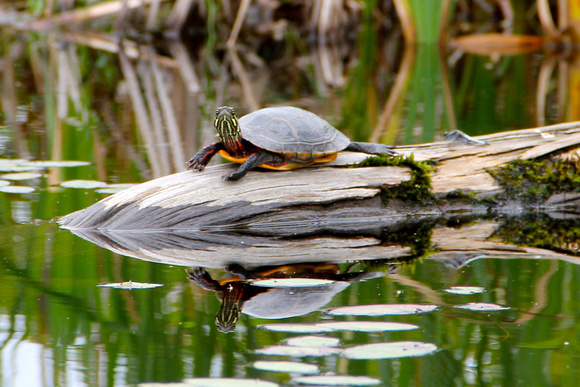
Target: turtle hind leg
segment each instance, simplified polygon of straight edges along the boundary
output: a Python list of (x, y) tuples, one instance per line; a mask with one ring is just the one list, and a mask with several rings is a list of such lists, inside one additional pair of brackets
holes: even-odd
[(378, 155), (380, 154), (395, 155), (398, 153), (392, 149), (395, 147), (381, 144), (362, 142), (351, 142), (345, 150), (348, 151), (365, 153)]

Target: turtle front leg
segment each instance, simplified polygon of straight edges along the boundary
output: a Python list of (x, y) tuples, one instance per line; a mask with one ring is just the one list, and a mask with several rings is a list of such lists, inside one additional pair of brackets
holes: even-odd
[(191, 169), (195, 171), (202, 171), (209, 162), (214, 155), (221, 150), (225, 149), (224, 145), (220, 142), (216, 142), (205, 146), (202, 148), (188, 161), (187, 165), (187, 169)]
[(263, 164), (275, 165), (278, 164), (283, 164), (284, 162), (283, 156), (264, 150), (249, 156), (246, 160), (238, 169), (238, 170), (230, 174), (223, 175), (222, 177), (226, 180), (230, 180), (235, 181), (240, 179), (246, 175), (248, 171), (257, 167)]
[(207, 271), (200, 267), (201, 268), (192, 268), (191, 271), (186, 271), (188, 274), (188, 278), (205, 290), (212, 291), (217, 291), (221, 289), (219, 282), (211, 278), (210, 274)]

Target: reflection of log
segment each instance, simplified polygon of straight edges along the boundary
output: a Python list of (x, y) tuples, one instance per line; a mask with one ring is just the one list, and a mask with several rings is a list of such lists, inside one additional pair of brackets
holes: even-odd
[[(361, 154), (344, 152), (331, 164), (285, 172), (252, 171), (238, 182), (223, 181), (221, 175), (235, 167), (231, 165), (211, 166), (201, 173), (188, 171), (155, 179), (109, 197), (86, 209), (61, 218), (61, 224), (70, 229), (137, 230), (185, 230), (189, 232), (214, 231), (274, 235), (300, 235), (330, 232), (356, 235), (362, 227), (368, 231), (375, 223), (380, 228), (385, 224), (408, 218), (427, 216), (435, 217), (458, 212), (476, 214), (502, 211), (501, 206), (487, 207), (486, 203), (454, 202), (444, 201), (426, 206), (402, 204), (392, 200), (385, 207), (380, 199), (381, 190), (394, 187), (411, 179), (411, 173), (404, 167), (382, 167), (344, 168), (345, 164), (356, 162), (368, 156)], [(488, 172), (516, 159), (535, 159), (569, 150), (580, 145), (580, 123), (571, 123), (538, 129), (531, 129), (481, 136), (489, 145), (460, 144), (447, 141), (399, 148), (400, 153), (413, 153), (416, 160), (431, 160), (437, 162), (436, 170), (432, 176), (433, 194), (442, 195), (459, 190), (483, 196), (500, 192), (501, 188)], [(560, 194), (549, 201), (552, 208), (562, 204), (578, 208), (578, 196)], [(517, 206), (511, 205), (506, 211), (525, 211)]]
[[(137, 232), (82, 230), (72, 230), (81, 237), (117, 253), (149, 261), (182, 266), (200, 266), (210, 268), (222, 268), (233, 263), (238, 263), (248, 267), (314, 262), (342, 263), (363, 260), (402, 260), (413, 257), (413, 248), (386, 241), (392, 235), (372, 237), (335, 237), (331, 236), (284, 240), (273, 238), (238, 235), (216, 232)], [(436, 252), (428, 258), (445, 262), (449, 267), (458, 268), (475, 259), (496, 258), (559, 259), (580, 265), (580, 258), (536, 247), (519, 247), (491, 238), (498, 227), (497, 223), (484, 221), (459, 228), (437, 227), (423, 231), (431, 236), (424, 242)], [(399, 233), (393, 229), (392, 234), (402, 236), (410, 231), (406, 230)]]

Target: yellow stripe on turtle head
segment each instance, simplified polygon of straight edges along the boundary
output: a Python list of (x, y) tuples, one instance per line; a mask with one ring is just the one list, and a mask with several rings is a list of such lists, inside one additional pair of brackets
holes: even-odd
[(234, 149), (240, 147), (239, 141), (241, 133), (236, 115), (234, 109), (230, 107), (225, 106), (217, 109), (216, 112), (216, 117), (214, 121), (214, 125), (221, 142), (229, 149)]

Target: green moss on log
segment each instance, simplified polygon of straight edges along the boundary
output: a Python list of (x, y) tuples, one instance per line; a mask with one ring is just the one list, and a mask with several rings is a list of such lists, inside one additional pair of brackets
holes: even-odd
[(435, 201), (435, 197), (432, 190), (430, 175), (435, 170), (433, 166), (427, 162), (414, 160), (413, 154), (407, 156), (399, 155), (394, 157), (386, 155), (371, 156), (359, 163), (349, 166), (354, 168), (361, 167), (394, 166), (403, 167), (411, 169), (411, 179), (398, 185), (397, 187), (383, 187), (383, 198), (387, 201), (395, 198), (415, 204), (428, 204)]
[(517, 160), (509, 163), (503, 167), (489, 172), (505, 190), (503, 196), (507, 199), (516, 199), (534, 203), (542, 202), (552, 195), (565, 192), (580, 192), (580, 171), (578, 158), (571, 158), (573, 159)]

